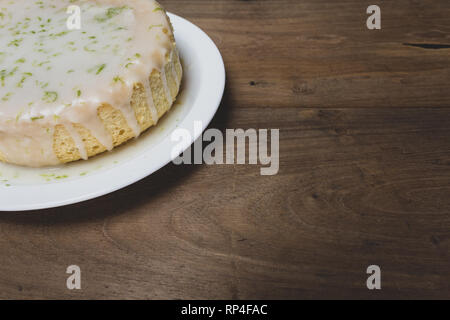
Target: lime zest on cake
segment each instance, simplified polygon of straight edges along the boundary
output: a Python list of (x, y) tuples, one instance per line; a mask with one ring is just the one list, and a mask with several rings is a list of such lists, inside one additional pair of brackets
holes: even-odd
[[(163, 8), (154, 0), (44, 0), (40, 1), (18, 0), (0, 0), (0, 40), (5, 44), (0, 53), (0, 160), (27, 166), (41, 166), (52, 165), (89, 157), (105, 150), (109, 150), (132, 137), (138, 137), (142, 131), (157, 123), (159, 118), (170, 108), (178, 92), (181, 80), (182, 71), (170, 24)], [(67, 29), (67, 8), (74, 5), (79, 6), (81, 14), (81, 29)]]

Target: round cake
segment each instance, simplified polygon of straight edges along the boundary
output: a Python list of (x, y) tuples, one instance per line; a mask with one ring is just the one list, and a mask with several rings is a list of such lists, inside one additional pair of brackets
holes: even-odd
[(182, 76), (182, 70), (171, 24), (163, 8), (154, 0), (43, 0), (39, 1), (21, 0), (0, 0), (0, 114), (0, 161), (31, 167), (50, 166), (88, 158), (120, 145), (154, 125), (171, 107), (178, 94)]

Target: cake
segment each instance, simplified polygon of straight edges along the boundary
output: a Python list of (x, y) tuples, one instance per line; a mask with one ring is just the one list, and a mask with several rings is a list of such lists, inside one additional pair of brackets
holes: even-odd
[(50, 166), (89, 158), (118, 146), (139, 135), (153, 125), (170, 109), (178, 94), (182, 77), (182, 70), (171, 24), (164, 9), (154, 0), (43, 0), (39, 1), (21, 0), (0, 0), (0, 114), (0, 160), (18, 165), (35, 167)]

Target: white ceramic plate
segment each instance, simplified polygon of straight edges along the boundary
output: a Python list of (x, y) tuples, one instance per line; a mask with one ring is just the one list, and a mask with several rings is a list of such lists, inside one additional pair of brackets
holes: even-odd
[[(180, 142), (172, 141), (171, 134), (177, 127), (190, 130), (192, 139), (183, 146), (183, 150), (187, 149), (200, 135), (213, 118), (221, 101), (225, 84), (225, 72), (223, 60), (215, 44), (202, 30), (186, 20), (173, 14), (169, 15), (175, 30), (175, 36), (183, 63), (184, 75), (181, 93), (172, 109), (158, 124), (140, 137), (112, 151), (85, 161), (81, 161), (53, 168), (26, 168), (0, 163), (0, 211), (19, 211), (40, 209), (67, 205), (95, 198), (120, 189), (146, 177), (172, 161), (172, 149)], [(200, 121), (202, 125), (201, 131), (193, 129), (195, 121)]]

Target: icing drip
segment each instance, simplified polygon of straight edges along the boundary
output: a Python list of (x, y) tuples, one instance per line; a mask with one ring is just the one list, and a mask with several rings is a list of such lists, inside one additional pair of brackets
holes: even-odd
[(92, 135), (104, 146), (109, 150), (113, 150), (113, 143), (111, 135), (107, 131), (102, 121), (97, 115), (97, 111), (96, 107), (97, 103), (90, 104), (81, 104), (75, 107), (71, 108), (66, 108), (64, 111), (64, 117), (70, 119), (73, 123), (82, 124), (85, 128), (89, 130)]
[(151, 92), (150, 82), (150, 78), (148, 77), (144, 82), (144, 88), (146, 93), (147, 99), (147, 104), (150, 111), (151, 116), (154, 124), (156, 124), (158, 121), (158, 116), (156, 107)]
[(86, 149), (84, 144), (80, 136), (71, 123), (65, 123), (64, 126), (71, 136), (74, 141), (77, 148), (79, 152), (82, 159), (87, 160), (88, 158)]
[[(180, 80), (178, 77), (178, 75), (175, 68), (175, 63), (172, 63), (172, 67), (171, 69), (172, 75), (176, 82), (176, 83), (180, 83), (181, 78)], [(173, 62), (174, 56), (174, 50), (177, 50), (175, 49), (171, 51), (170, 56), (170, 61)]]
[[(119, 108), (126, 120), (128, 125), (131, 129), (133, 132), (135, 137), (138, 137), (140, 134), (140, 127), (135, 115), (135, 113), (130, 103), (131, 102), (129, 102), (124, 105)], [(131, 94), (130, 97), (129, 101), (131, 100)]]
[(167, 78), (166, 73), (164, 67), (161, 71), (161, 76), (164, 87), (164, 89), (166, 96), (167, 100), (169, 103), (169, 104), (173, 102), (173, 101), (170, 90), (168, 86)]

